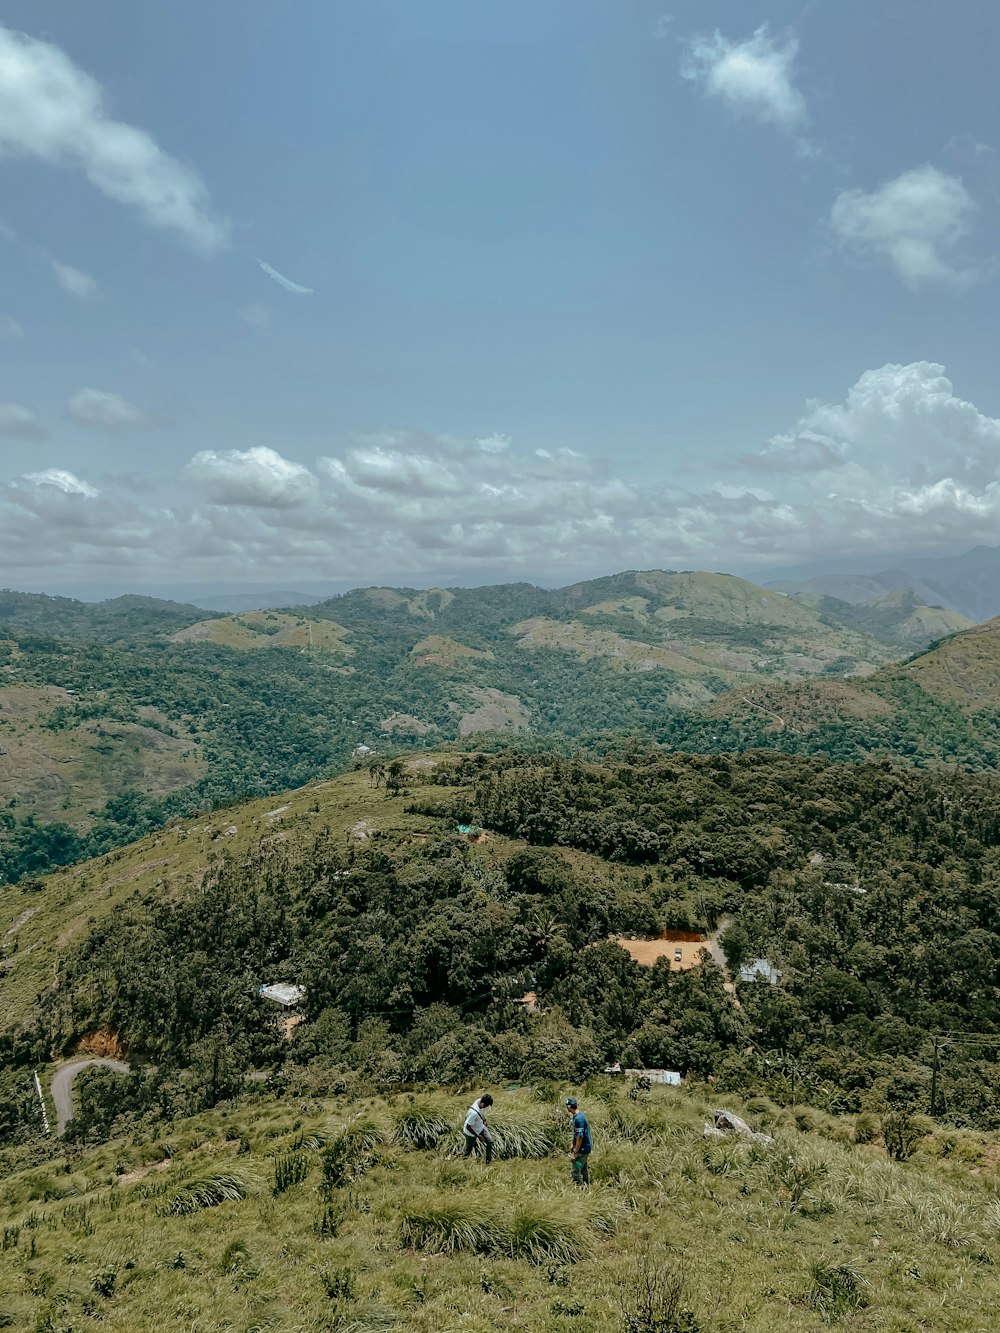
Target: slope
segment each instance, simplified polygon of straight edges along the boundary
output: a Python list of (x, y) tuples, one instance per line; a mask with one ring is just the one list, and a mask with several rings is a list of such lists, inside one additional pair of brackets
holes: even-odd
[[(564, 1155), (565, 1119), (555, 1087), (498, 1093), (494, 1125), (512, 1154), (490, 1168), (461, 1160), (459, 1126), (468, 1099), (451, 1093), (366, 1098), (241, 1096), (219, 1112), (176, 1121), (163, 1138), (142, 1130), (95, 1150), (70, 1149), (3, 1178), (4, 1242), (0, 1254), (0, 1318), (7, 1327), (81, 1329), (96, 1321), (115, 1333), (148, 1328), (349, 1330), (442, 1333), (500, 1328), (533, 1333), (681, 1330), (685, 1333), (816, 1333), (836, 1322), (848, 1327), (980, 1333), (1000, 1297), (1000, 1275), (989, 1259), (998, 1238), (991, 1145), (971, 1135), (927, 1137), (921, 1151), (904, 1165), (888, 1161), (878, 1145), (851, 1144), (851, 1124), (724, 1097), (720, 1100), (777, 1137), (773, 1147), (702, 1140), (702, 1125), (720, 1103), (699, 1092), (659, 1089), (631, 1096), (604, 1080), (582, 1092), (595, 1137), (591, 1190), (573, 1192)], [(937, 1164), (947, 1150), (956, 1166)]]

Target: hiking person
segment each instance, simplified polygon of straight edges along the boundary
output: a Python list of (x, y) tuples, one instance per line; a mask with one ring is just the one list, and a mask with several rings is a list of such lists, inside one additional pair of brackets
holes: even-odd
[(486, 1165), (489, 1165), (493, 1157), (494, 1143), (483, 1112), (493, 1105), (493, 1097), (487, 1093), (474, 1102), (467, 1113), (463, 1127), (465, 1138), (465, 1149), (464, 1156), (467, 1158), (477, 1151), (477, 1147), (480, 1142), (484, 1145)]
[(577, 1099), (573, 1097), (568, 1097), (565, 1104), (572, 1116), (572, 1145), (570, 1155), (572, 1166), (572, 1176), (574, 1183), (581, 1187), (590, 1185), (589, 1168), (589, 1158), (592, 1146), (589, 1124), (585, 1115), (579, 1111)]

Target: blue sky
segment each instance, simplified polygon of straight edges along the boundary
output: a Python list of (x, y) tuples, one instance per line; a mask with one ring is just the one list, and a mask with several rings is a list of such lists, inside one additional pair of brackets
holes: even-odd
[(635, 566), (744, 568), (908, 550), (930, 553), (998, 540), (1000, 400), (995, 371), (996, 226), (1000, 204), (1000, 98), (993, 68), (1000, 14), (987, 0), (871, 0), (598, 4), (595, 0), (514, 0), (500, 9), (457, 0), (218, 1), (141, 7), (121, 0), (7, 0), (0, 40), (0, 582), (15, 586), (317, 581), (559, 579)]

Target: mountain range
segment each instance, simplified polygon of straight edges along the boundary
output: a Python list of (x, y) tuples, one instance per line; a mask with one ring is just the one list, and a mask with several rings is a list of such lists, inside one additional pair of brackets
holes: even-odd
[(828, 596), (853, 603), (875, 600), (894, 590), (905, 589), (912, 591), (920, 602), (956, 612), (974, 621), (980, 621), (1000, 615), (1000, 547), (979, 546), (963, 553), (946, 557), (904, 555), (888, 567), (881, 568), (870, 560), (833, 562), (761, 574), (761, 580), (766, 586), (793, 594)]

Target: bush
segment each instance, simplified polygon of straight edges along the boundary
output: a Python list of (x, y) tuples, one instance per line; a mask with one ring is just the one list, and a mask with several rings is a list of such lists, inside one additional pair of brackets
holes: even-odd
[(658, 1261), (648, 1255), (641, 1258), (623, 1284), (621, 1305), (625, 1333), (702, 1333), (702, 1327), (687, 1302), (687, 1272), (683, 1256), (678, 1262), (663, 1258)]
[(878, 1117), (873, 1112), (862, 1112), (856, 1117), (854, 1125), (854, 1142), (858, 1144), (868, 1144), (876, 1141), (881, 1133), (881, 1124)]
[(884, 1117), (882, 1125), (882, 1134), (887, 1151), (894, 1160), (903, 1161), (911, 1157), (920, 1141), (925, 1135), (925, 1131), (916, 1118), (904, 1112), (895, 1111)]

